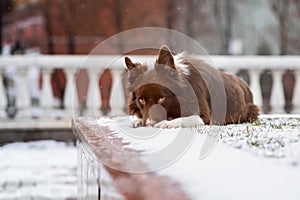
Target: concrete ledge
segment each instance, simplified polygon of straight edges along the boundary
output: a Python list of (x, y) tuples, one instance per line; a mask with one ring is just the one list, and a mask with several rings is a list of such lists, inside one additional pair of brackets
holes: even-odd
[(38, 131), (49, 130), (71, 130), (71, 120), (61, 120), (41, 119), (43, 120), (35, 119), (30, 119), (14, 120), (4, 119), (0, 124), (0, 132), (12, 131), (19, 130)]
[[(103, 182), (100, 168), (104, 168), (112, 180), (111, 184), (115, 186), (122, 198), (117, 198), (120, 199), (140, 200), (157, 199), (188, 200), (189, 198), (183, 191), (181, 187), (177, 182), (166, 176), (161, 176), (154, 172), (136, 173), (124, 172), (129, 171), (128, 169), (133, 167), (137, 169), (146, 169), (147, 167), (140, 158), (139, 151), (132, 150), (126, 147), (126, 142), (121, 139), (114, 136), (117, 133), (113, 131), (106, 126), (102, 126), (97, 123), (98, 118), (93, 118), (81, 117), (73, 120), (73, 131), (78, 141), (77, 143), (81, 149), (81, 158), (87, 158), (78, 161), (78, 168), (81, 169), (78, 174), (79, 184), (78, 191), (82, 192), (82, 196), (78, 197), (81, 198), (95, 196), (102, 197), (105, 192), (102, 183)], [(132, 154), (124, 153), (129, 151), (132, 151)], [(109, 166), (105, 165), (108, 161), (111, 165)], [(123, 171), (116, 170), (121, 168)], [(88, 191), (84, 189), (88, 187)]]
[(66, 141), (75, 141), (75, 138), (71, 130), (64, 129), (59, 130), (55, 129), (57, 130), (41, 130), (37, 131), (33, 130), (34, 131), (24, 130), (5, 131), (7, 132), (0, 131), (0, 145), (5, 143), (16, 142), (22, 142), (38, 140), (47, 140)]
[(19, 118), (11, 120), (12, 119), (2, 118), (0, 120), (0, 144), (11, 142), (24, 141), (40, 140), (53, 139), (59, 141), (75, 141), (75, 138), (71, 130), (71, 119), (69, 118), (60, 119), (46, 118), (46, 117), (38, 119), (33, 119), (29, 117), (24, 118)]

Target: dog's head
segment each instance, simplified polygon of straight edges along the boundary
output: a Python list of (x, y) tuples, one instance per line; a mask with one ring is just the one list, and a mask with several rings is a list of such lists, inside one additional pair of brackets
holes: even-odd
[(163, 120), (168, 119), (176, 118), (181, 116), (180, 102), (180, 98), (185, 92), (185, 79), (179, 69), (175, 65), (174, 58), (170, 50), (167, 46), (161, 46), (158, 56), (152, 68), (146, 64), (134, 63), (127, 57), (125, 58), (125, 62), (128, 69), (128, 89), (131, 94), (131, 105), (129, 105), (129, 114), (138, 114), (143, 120), (144, 125), (150, 125)]

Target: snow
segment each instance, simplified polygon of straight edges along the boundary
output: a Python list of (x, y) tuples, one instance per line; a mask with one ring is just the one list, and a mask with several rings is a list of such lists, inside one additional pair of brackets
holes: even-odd
[(132, 128), (132, 122), (136, 119), (125, 117), (119, 117), (112, 119), (102, 119), (102, 118), (98, 120), (98, 124), (107, 126), (117, 134), (113, 136), (122, 138), (125, 143), (128, 142), (130, 143), (126, 146), (129, 148), (132, 148), (136, 150), (143, 150), (144, 152), (151, 153), (154, 151), (158, 151), (168, 145), (176, 138), (178, 131), (174, 129), (163, 129), (165, 130), (149, 127)]
[[(70, 144), (59, 142), (48, 140), (50, 141), (26, 142), (19, 142), (3, 145), (0, 149), (0, 199), (8, 199), (23, 198), (27, 197), (36, 198), (64, 199), (77, 196), (76, 171), (76, 159), (77, 154), (76, 147)], [(12, 188), (8, 189), (8, 185)]]
[[(149, 169), (160, 175), (166, 175), (179, 182), (188, 195), (193, 199), (208, 199), (212, 200), (227, 199), (271, 199), (275, 200), (284, 199), (299, 199), (300, 193), (299, 187), (300, 173), (300, 115), (267, 115), (261, 117), (258, 123), (222, 126), (218, 127), (201, 126), (196, 129), (187, 128), (165, 129), (159, 129), (150, 127), (132, 128), (131, 125), (133, 119), (126, 117), (121, 117), (110, 119), (98, 120), (99, 125), (106, 125), (116, 132), (116, 137), (122, 137), (125, 142), (129, 142), (128, 147), (138, 150), (143, 150), (141, 158), (144, 162), (148, 164)], [(203, 147), (207, 147), (207, 145), (211, 147), (205, 151), (209, 154), (202, 159), (198, 159)]]
[(180, 182), (192, 199), (279, 199), (299, 199), (300, 192), (298, 189), (300, 174), (299, 168), (286, 165), (247, 153), (218, 143), (215, 148), (209, 156), (202, 160), (197, 159), (199, 150), (198, 146), (201, 146), (205, 136), (199, 136), (185, 155), (171, 166), (157, 172), (162, 175), (167, 175)]

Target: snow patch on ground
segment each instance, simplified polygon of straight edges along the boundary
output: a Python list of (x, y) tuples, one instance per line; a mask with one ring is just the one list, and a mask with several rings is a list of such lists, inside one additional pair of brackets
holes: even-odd
[(41, 199), (58, 199), (77, 198), (77, 191), (76, 164), (77, 154), (76, 147), (71, 144), (53, 141), (40, 141), (36, 142), (18, 142), (4, 145), (0, 147), (0, 199), (32, 198)]

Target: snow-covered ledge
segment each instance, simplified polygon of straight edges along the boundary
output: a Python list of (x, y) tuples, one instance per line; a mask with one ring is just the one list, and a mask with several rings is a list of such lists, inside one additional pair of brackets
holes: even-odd
[[(73, 120), (73, 131), (77, 137), (78, 153), (79, 199), (196, 199), (208, 199), (213, 200), (230, 199), (234, 200), (245, 199), (267, 199), (278, 200), (284, 199), (295, 200), (299, 199), (300, 191), (298, 187), (300, 178), (300, 115), (268, 115), (260, 117), (259, 122), (251, 124), (246, 124), (222, 126), (203, 126), (195, 128), (169, 129), (158, 129), (150, 127), (131, 128), (132, 121), (131, 117), (100, 118), (96, 117), (86, 118), (78, 118)], [(203, 151), (207, 152), (206, 156), (200, 156)]]
[[(122, 199), (139, 200), (162, 199), (183, 200), (188, 199), (186, 194), (182, 190), (179, 184), (169, 177), (159, 175), (156, 173), (147, 172), (147, 167), (140, 157), (140, 151), (132, 148), (128, 147), (128, 143), (121, 138), (116, 136), (116, 132), (105, 125), (100, 125), (102, 121), (110, 121), (113, 119), (105, 118), (87, 118), (81, 117), (73, 120), (73, 133), (77, 136), (78, 159), (78, 199), (99, 199), (103, 200), (108, 199)], [(143, 171), (143, 173), (128, 173), (133, 169), (139, 171)]]
[[(40, 105), (43, 110), (50, 110), (54, 107), (50, 81), (51, 72), (56, 68), (63, 68), (66, 74), (67, 80), (64, 103), (67, 110), (72, 110), (71, 114), (77, 114), (79, 106), (75, 81), (77, 77), (74, 77), (76, 70), (82, 68), (87, 69), (87, 73), (89, 77), (89, 84), (87, 92), (87, 113), (100, 114), (99, 109), (102, 104), (100, 96), (99, 86), (98, 82), (101, 75), (107, 67), (111, 70), (112, 86), (112, 90), (110, 101), (113, 115), (117, 115), (124, 114), (125, 99), (124, 96), (124, 89), (121, 79), (125, 68), (124, 63), (124, 56), (120, 55), (52, 55), (38, 55), (34, 56), (0, 56), (0, 78), (2, 78), (4, 70), (12, 66), (16, 66), (20, 84), (17, 100), (18, 109), (23, 110), (30, 110), (30, 96), (26, 76), (33, 66), (41, 70), (43, 78), (43, 84), (40, 92)], [(292, 69), (293, 73), (289, 78), (290, 89), (293, 88), (294, 92), (291, 100), (294, 107), (291, 113), (300, 113), (300, 56), (220, 56), (217, 55), (208, 57), (198, 57), (204, 59), (211, 64), (228, 72), (236, 74), (240, 69), (244, 69), (248, 70), (250, 82), (250, 86), (254, 94), (254, 101), (261, 107), (263, 102), (261, 87), (259, 83), (261, 74), (265, 69), (269, 69), (270, 73), (273, 77), (273, 84), (270, 86), (272, 91), (270, 99), (271, 113), (284, 113), (284, 93), (283, 89), (282, 78), (286, 70)], [(155, 60), (155, 56), (143, 55), (132, 55), (132, 59), (138, 62), (146, 62), (151, 63)], [(6, 103), (5, 92), (2, 80), (0, 80), (0, 108), (4, 110)]]

